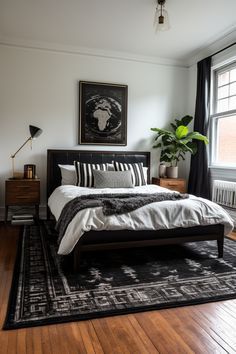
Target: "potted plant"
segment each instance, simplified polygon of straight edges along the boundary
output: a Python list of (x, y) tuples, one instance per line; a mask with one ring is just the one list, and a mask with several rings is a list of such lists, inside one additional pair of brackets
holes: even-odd
[(175, 122), (170, 124), (171, 126), (171, 130), (162, 129), (158, 128), (151, 128), (151, 130), (157, 133), (155, 140), (156, 142), (153, 148), (161, 148), (160, 162), (165, 162), (171, 165), (166, 169), (167, 177), (172, 178), (178, 178), (178, 167), (177, 165), (180, 160), (185, 160), (185, 154), (188, 152), (194, 155), (197, 151), (197, 143), (193, 140), (198, 140), (202, 141), (206, 144), (209, 144), (208, 138), (198, 132), (189, 132), (189, 128), (187, 127), (194, 117), (187, 115), (179, 120), (175, 118)]

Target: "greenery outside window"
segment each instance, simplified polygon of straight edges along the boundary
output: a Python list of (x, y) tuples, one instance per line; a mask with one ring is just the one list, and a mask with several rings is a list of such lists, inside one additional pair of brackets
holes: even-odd
[(210, 162), (212, 167), (226, 167), (224, 168), (236, 167), (236, 62), (229, 65), (219, 68), (213, 71), (213, 83), (212, 106), (210, 120)]

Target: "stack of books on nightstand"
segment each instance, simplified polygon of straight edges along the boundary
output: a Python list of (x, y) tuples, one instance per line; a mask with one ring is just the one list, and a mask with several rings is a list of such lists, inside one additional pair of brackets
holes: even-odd
[(11, 224), (14, 225), (32, 225), (34, 223), (34, 219), (32, 214), (16, 214), (12, 216)]

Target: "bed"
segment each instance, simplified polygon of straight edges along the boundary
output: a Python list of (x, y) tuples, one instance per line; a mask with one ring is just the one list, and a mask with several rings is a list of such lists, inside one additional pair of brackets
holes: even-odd
[[(154, 246), (211, 240), (216, 240), (218, 247), (218, 257), (223, 257), (223, 250), (225, 225), (223, 223), (211, 221), (211, 225), (200, 225), (188, 227), (176, 227), (168, 229), (150, 230), (135, 230), (130, 229), (114, 230), (99, 230), (101, 231), (91, 230), (83, 234), (76, 243), (71, 252), (73, 260), (73, 267), (76, 272), (79, 268), (81, 253), (88, 251), (93, 251), (128, 248)], [(52, 194), (61, 184), (61, 176), (59, 164), (68, 165), (72, 165), (75, 160), (85, 163), (94, 163), (98, 164), (105, 163), (111, 163), (115, 161), (126, 163), (141, 163), (148, 168), (147, 177), (147, 182), (150, 183), (150, 153), (135, 151), (130, 152), (124, 151), (103, 151), (69, 150), (48, 150), (47, 159), (47, 195), (49, 199)], [(226, 213), (225, 217), (228, 233), (232, 224)], [(50, 211), (48, 207), (47, 217), (50, 218)]]

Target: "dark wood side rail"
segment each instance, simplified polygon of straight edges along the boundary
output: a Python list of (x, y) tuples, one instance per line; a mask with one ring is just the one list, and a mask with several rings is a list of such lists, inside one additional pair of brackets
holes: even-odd
[[(84, 252), (122, 249), (144, 247), (151, 247), (174, 244), (180, 244), (190, 242), (194, 242), (215, 240), (217, 241), (218, 255), (219, 259), (223, 257), (224, 233), (224, 226), (220, 224), (216, 225), (206, 226), (200, 227), (196, 227), (185, 229), (178, 228), (176, 233), (180, 236), (174, 237), (173, 230), (147, 231), (130, 231), (126, 230), (122, 231), (91, 231), (83, 235), (73, 250), (73, 269), (76, 273), (79, 269), (81, 258), (81, 254)], [(142, 232), (143, 239), (138, 239), (132, 240), (132, 238), (137, 238), (137, 233), (140, 237)], [(122, 236), (123, 235), (126, 241), (122, 238), (122, 241), (118, 241)], [(104, 240), (114, 240), (114, 242), (107, 242)], [(185, 233), (188, 229), (189, 234)], [(145, 235), (148, 237), (145, 240)], [(102, 240), (99, 240), (100, 236)], [(97, 239), (97, 244), (95, 241)]]

